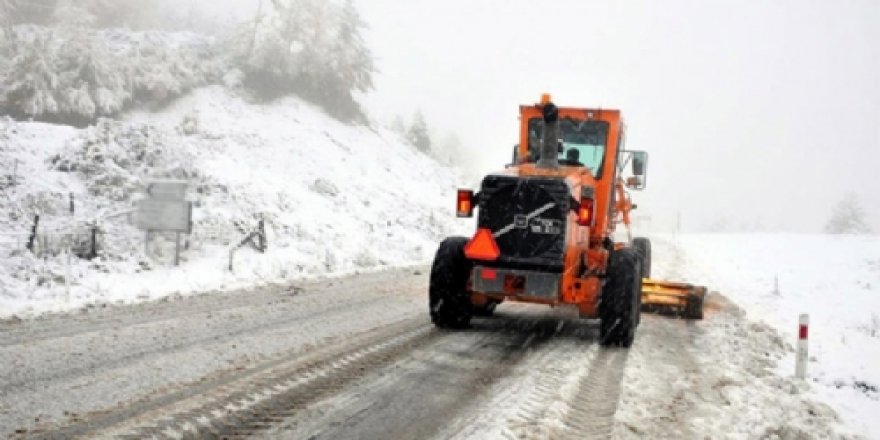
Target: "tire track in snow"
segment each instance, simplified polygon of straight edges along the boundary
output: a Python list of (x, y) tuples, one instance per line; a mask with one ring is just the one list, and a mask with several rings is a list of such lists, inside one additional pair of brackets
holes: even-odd
[[(331, 304), (343, 307), (351, 303), (351, 299), (346, 293), (354, 288), (371, 291), (377, 290), (387, 282), (382, 271), (377, 274), (361, 275), (357, 283), (347, 278), (313, 281), (297, 286), (273, 286), (256, 290), (239, 290), (221, 293), (209, 293), (187, 297), (185, 301), (164, 299), (157, 301), (128, 306), (111, 305), (105, 309), (97, 309), (77, 315), (73, 314), (48, 315), (35, 320), (22, 322), (0, 321), (0, 348), (36, 343), (41, 341), (59, 338), (68, 338), (88, 333), (99, 333), (110, 330), (171, 321), (199, 314), (230, 312), (240, 309), (248, 310), (257, 307), (275, 308), (282, 307), (289, 298), (296, 297), (298, 307), (305, 305), (326, 307)], [(405, 274), (413, 271), (408, 268), (391, 272)]]
[[(504, 438), (513, 440), (528, 439), (555, 439), (560, 438), (583, 439), (611, 439), (620, 391), (620, 383), (628, 355), (628, 349), (609, 349), (593, 346), (578, 353), (571, 353), (578, 348), (567, 344), (556, 348), (549, 358), (559, 362), (537, 371), (538, 376), (533, 390), (514, 417), (509, 418), (503, 433)], [(560, 356), (560, 352), (567, 353), (568, 357)]]
[(600, 349), (598, 356), (593, 362), (588, 375), (582, 379), (575, 394), (569, 404), (570, 408), (563, 420), (564, 428), (560, 435), (553, 438), (588, 439), (608, 439), (612, 438), (615, 421), (614, 417), (618, 406), (624, 369), (630, 350), (617, 348)]
[[(511, 375), (498, 383), (489, 397), (469, 412), (475, 415), (462, 419), (435, 438), (473, 439), (492, 438), (516, 439), (581, 438), (596, 438), (586, 436), (598, 426), (606, 426), (602, 432), (611, 432), (622, 370), (627, 359), (626, 350), (601, 349), (598, 344), (595, 324), (576, 318), (543, 318), (554, 319), (557, 326), (556, 334), (543, 347), (531, 353), (511, 371)], [(617, 369), (615, 374), (609, 369)]]
[(236, 371), (207, 383), (201, 383), (107, 413), (99, 413), (74, 425), (51, 431), (44, 431), (34, 438), (57, 439), (84, 436), (107, 438), (227, 438), (252, 433), (267, 426), (320, 397), (336, 392), (362, 376), (365, 372), (388, 364), (403, 354), (441, 335), (420, 317), (351, 338), (342, 346), (330, 347), (308, 356), (295, 355), (264, 364), (249, 371)]
[(452, 422), (468, 417), (480, 417), (480, 403), (495, 389), (498, 382), (505, 380), (534, 352), (543, 352), (543, 347), (555, 338), (559, 328), (555, 320), (516, 317), (512, 319), (478, 319), (470, 330), (446, 332), (443, 338), (420, 347), (383, 370), (378, 370), (367, 380), (315, 405), (286, 421), (275, 430), (266, 432), (262, 438), (359, 439), (366, 438), (446, 438), (437, 433), (448, 429)]
[(246, 326), (234, 327), (220, 334), (208, 333), (190, 335), (170, 345), (146, 347), (142, 349), (116, 353), (118, 357), (76, 365), (72, 363), (67, 367), (43, 372), (37, 375), (31, 375), (6, 381), (0, 379), (0, 390), (7, 392), (25, 391), (35, 383), (57, 381), (72, 377), (88, 376), (89, 372), (101, 369), (107, 370), (133, 364), (154, 355), (184, 351), (188, 349), (204, 346), (219, 339), (232, 340), (243, 336), (260, 333), (268, 333), (289, 328), (295, 323), (307, 326), (312, 323), (319, 324), (330, 316), (351, 312), (377, 301), (376, 297), (367, 299), (353, 300), (346, 304), (340, 303), (317, 312), (294, 313), (289, 316), (280, 315)]

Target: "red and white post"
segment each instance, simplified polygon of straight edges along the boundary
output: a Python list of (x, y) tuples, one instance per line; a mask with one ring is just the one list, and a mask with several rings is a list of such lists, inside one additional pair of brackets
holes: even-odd
[(796, 377), (802, 380), (806, 378), (806, 371), (808, 359), (808, 343), (809, 315), (805, 314), (801, 314), (799, 318), (799, 332), (796, 357)]

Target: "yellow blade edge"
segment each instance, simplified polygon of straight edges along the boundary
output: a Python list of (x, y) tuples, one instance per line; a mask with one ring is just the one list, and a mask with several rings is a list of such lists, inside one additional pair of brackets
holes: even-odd
[(694, 286), (686, 283), (651, 279), (643, 279), (642, 288), (642, 303), (649, 305), (660, 305), (682, 307), (687, 307), (688, 297), (694, 295), (701, 295), (705, 292), (704, 288)]

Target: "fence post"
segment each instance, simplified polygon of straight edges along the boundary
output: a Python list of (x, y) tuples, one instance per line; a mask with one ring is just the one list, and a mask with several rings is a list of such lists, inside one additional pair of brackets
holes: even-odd
[(265, 230), (265, 223), (264, 219), (261, 219), (258, 224), (259, 232), (259, 236), (260, 252), (265, 253), (267, 249), (267, 240)]
[(90, 248), (89, 259), (92, 260), (97, 257), (97, 238), (98, 228), (96, 225), (92, 227), (90, 233)]
[(17, 168), (19, 160), (16, 158), (17, 159), (13, 159), (13, 167), (12, 186), (13, 190), (12, 188), (13, 193), (16, 192), (17, 182)]
[(799, 318), (799, 332), (796, 359), (796, 377), (802, 380), (806, 378), (806, 371), (808, 359), (808, 349), (809, 315), (805, 314), (801, 314)]
[(31, 233), (28, 239), (27, 249), (32, 252), (34, 252), (35, 241), (36, 239), (38, 226), (40, 217), (39, 215), (34, 215), (34, 223), (32, 227)]
[(66, 249), (65, 283), (66, 302), (70, 304), (71, 289), (71, 285), (70, 281), (71, 275), (71, 249), (69, 243)]
[(74, 193), (70, 192), (72, 193), (69, 193), (69, 210), (71, 215), (75, 214), (75, 206)]

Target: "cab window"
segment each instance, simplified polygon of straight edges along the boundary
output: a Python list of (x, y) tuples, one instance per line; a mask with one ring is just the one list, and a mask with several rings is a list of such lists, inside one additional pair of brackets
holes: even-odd
[[(562, 145), (558, 155), (560, 165), (567, 166), (583, 166), (589, 168), (592, 174), (598, 178), (601, 174), (606, 150), (609, 128), (609, 123), (602, 121), (587, 121), (570, 118), (562, 118), (560, 122), (560, 133)], [(544, 123), (541, 118), (531, 118), (529, 122), (529, 148), (530, 156), (528, 160), (533, 162), (537, 161), (540, 150), (540, 143), (543, 135)]]

